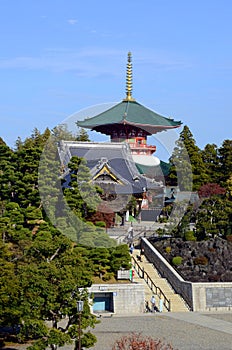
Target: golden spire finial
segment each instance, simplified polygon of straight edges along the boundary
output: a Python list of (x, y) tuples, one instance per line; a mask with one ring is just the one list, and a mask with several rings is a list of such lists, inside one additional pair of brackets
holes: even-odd
[(132, 57), (131, 52), (128, 52), (127, 70), (126, 75), (126, 98), (123, 100), (128, 101), (134, 101), (134, 99), (132, 97)]

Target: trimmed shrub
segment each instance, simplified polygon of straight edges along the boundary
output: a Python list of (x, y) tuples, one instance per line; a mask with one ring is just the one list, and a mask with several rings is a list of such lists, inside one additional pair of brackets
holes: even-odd
[(156, 233), (160, 236), (162, 236), (164, 234), (164, 230), (162, 228), (158, 228), (156, 231)]
[(104, 274), (102, 278), (103, 281), (107, 281), (111, 280), (114, 276), (114, 273), (112, 272), (108, 272)]
[(208, 251), (212, 253), (216, 252), (216, 249), (212, 247), (207, 249), (209, 250)]
[(187, 231), (186, 233), (185, 231), (185, 236), (184, 237), (186, 241), (196, 241), (196, 238), (193, 231)]
[(178, 266), (182, 264), (183, 258), (180, 256), (175, 256), (174, 258), (173, 256), (172, 263), (174, 266)]
[(169, 254), (171, 253), (172, 248), (169, 246), (168, 245), (165, 249), (166, 253)]
[(232, 242), (232, 235), (228, 235), (227, 234), (226, 239), (228, 242)]
[(208, 265), (208, 259), (204, 256), (199, 256), (197, 257), (196, 257), (193, 261), (195, 265)]
[(96, 221), (95, 224), (96, 226), (101, 227), (106, 227), (106, 223), (103, 221)]
[(168, 220), (167, 217), (161, 217), (160, 219), (159, 217), (159, 222), (162, 223), (167, 223)]
[(211, 282), (219, 282), (220, 280), (220, 275), (209, 275), (208, 279), (210, 283)]

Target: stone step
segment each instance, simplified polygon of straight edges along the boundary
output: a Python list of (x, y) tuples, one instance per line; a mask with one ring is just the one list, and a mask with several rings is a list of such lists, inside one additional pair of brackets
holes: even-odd
[[(175, 292), (166, 279), (161, 277), (157, 270), (155, 269), (154, 265), (147, 261), (146, 257), (142, 255), (142, 261), (138, 261), (140, 267), (144, 269), (144, 270), (149, 276), (156, 286), (159, 287), (168, 300), (170, 300), (171, 304), (171, 312), (186, 312), (190, 310), (188, 308), (182, 297)], [(149, 302), (153, 294), (154, 294), (143, 278), (140, 278), (136, 273), (134, 280), (135, 283), (143, 283), (144, 287), (145, 299)], [(140, 251), (136, 249), (133, 253), (133, 255), (135, 258), (140, 255)], [(159, 309), (159, 304), (160, 300), (158, 295), (155, 295), (156, 303)], [(164, 312), (169, 311), (163, 306), (162, 311)]]

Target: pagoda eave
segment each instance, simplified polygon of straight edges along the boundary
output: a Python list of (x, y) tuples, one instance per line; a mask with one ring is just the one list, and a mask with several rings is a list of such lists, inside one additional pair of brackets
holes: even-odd
[(95, 125), (89, 126), (85, 126), (85, 127), (90, 129), (107, 135), (111, 135), (112, 133), (112, 129), (117, 129), (121, 127), (122, 125), (134, 127), (138, 129), (144, 130), (147, 134), (148, 135), (152, 135), (163, 131), (178, 128), (182, 125), (153, 125), (129, 122), (126, 120), (122, 120), (121, 122), (117, 123), (107, 124), (103, 125), (99, 125), (93, 126)]
[(167, 129), (172, 129), (180, 127), (180, 125), (158, 125), (144, 124), (140, 123), (130, 122), (127, 120), (122, 120), (120, 124), (126, 125), (130, 125), (140, 129), (144, 130), (151, 135), (156, 133), (159, 132), (163, 131)]

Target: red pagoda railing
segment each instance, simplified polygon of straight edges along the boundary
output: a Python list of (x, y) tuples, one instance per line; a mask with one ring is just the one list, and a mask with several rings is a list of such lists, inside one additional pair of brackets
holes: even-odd
[(149, 145), (145, 144), (135, 143), (131, 143), (129, 142), (130, 147), (133, 154), (138, 154), (152, 155), (156, 150), (156, 146)]
[(129, 143), (129, 144), (131, 148), (144, 149), (144, 148), (147, 149), (151, 150), (156, 151), (156, 146), (149, 145), (145, 144), (133, 143)]

